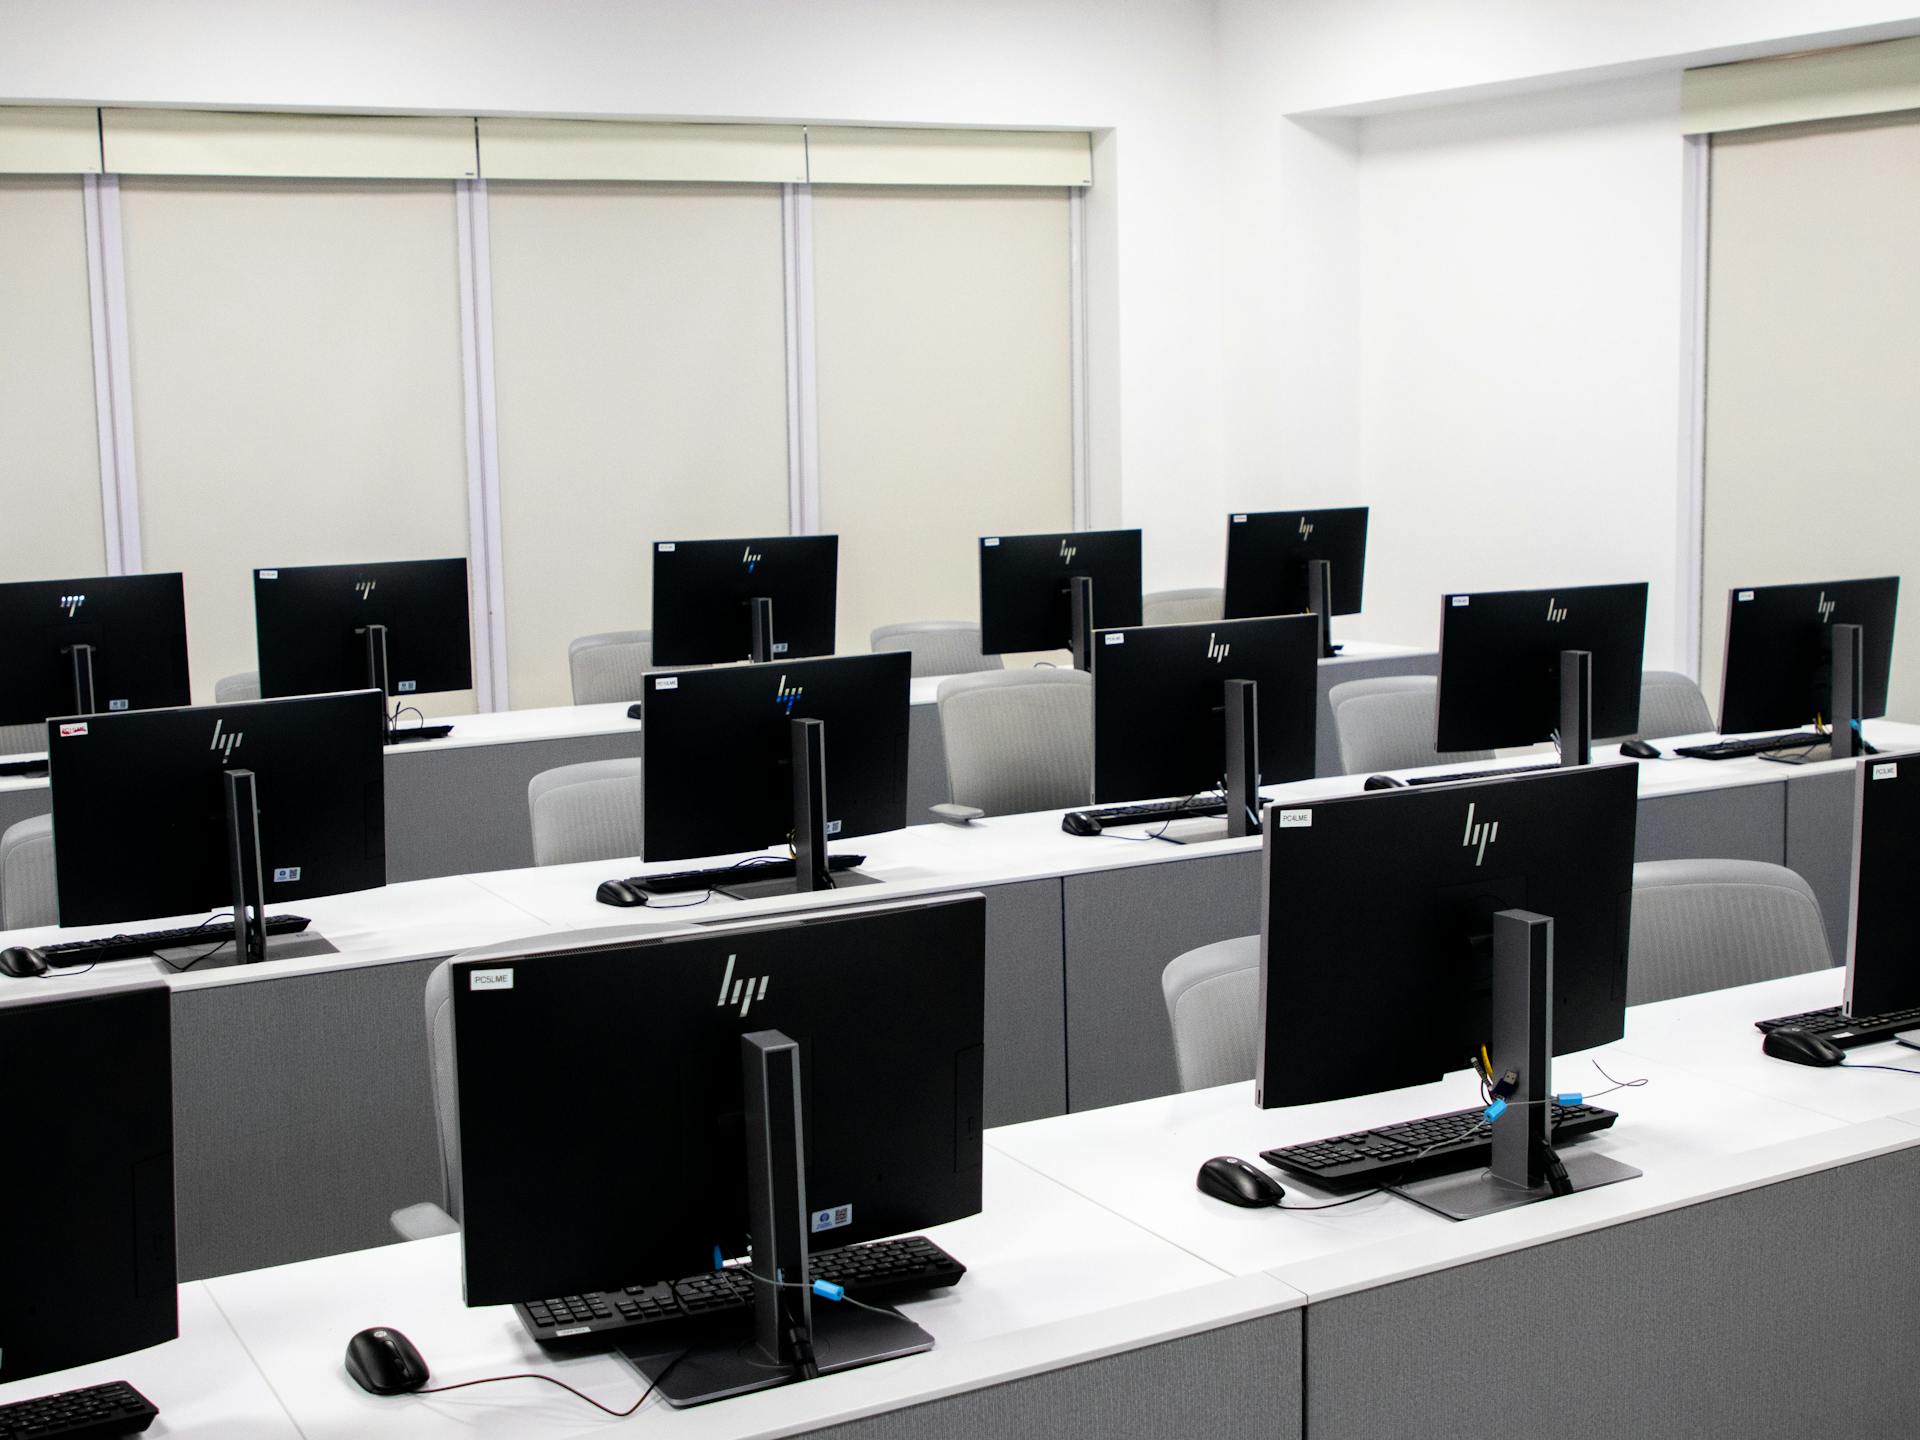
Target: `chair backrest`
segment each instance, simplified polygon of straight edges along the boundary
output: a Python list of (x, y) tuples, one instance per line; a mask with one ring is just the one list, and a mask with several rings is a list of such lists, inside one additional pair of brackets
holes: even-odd
[(1224, 618), (1224, 590), (1220, 588), (1188, 588), (1147, 593), (1142, 597), (1143, 623), (1147, 625), (1162, 625), (1218, 621)]
[(1482, 761), (1493, 758), (1493, 751), (1437, 752), (1434, 747), (1437, 716), (1437, 679), (1429, 676), (1389, 676), (1343, 682), (1330, 688), (1328, 696), (1343, 773), (1363, 774), (1428, 765)]
[(1259, 1008), (1259, 935), (1251, 935), (1217, 942), (1183, 953), (1168, 964), (1163, 973), (1163, 991), (1171, 1027), (1180, 1089), (1186, 1091), (1251, 1079), (1255, 1075), (1261, 1023)]
[(652, 665), (651, 630), (630, 630), (587, 635), (573, 639), (568, 648), (573, 703), (579, 705), (642, 700), (643, 678)]
[(45, 751), (47, 747), (45, 724), (28, 723), (19, 725), (0, 726), (0, 755), (28, 754)]
[(1652, 740), (1674, 736), (1695, 735), (1713, 731), (1715, 724), (1710, 708), (1698, 685), (1692, 678), (1676, 672), (1651, 670), (1643, 673), (1638, 735), (1641, 739)]
[(985, 655), (981, 649), (981, 632), (978, 623), (963, 621), (928, 621), (882, 625), (871, 630), (870, 647), (874, 653), (905, 650), (911, 654), (911, 675), (915, 678), (967, 674), (1001, 669), (1005, 663), (1000, 655)]
[(58, 916), (51, 814), (43, 814), (18, 821), (0, 834), (0, 930), (57, 924)]
[(248, 671), (221, 677), (215, 682), (214, 697), (216, 703), (222, 704), (256, 700), (262, 698), (259, 671)]
[(453, 1036), (451, 959), (437, 964), (428, 978), (423, 999), (429, 1048), (432, 1099), (441, 1163), (443, 1207), (456, 1221), (460, 1220), (460, 1154), (457, 1091)]
[(1819, 903), (1807, 881), (1791, 869), (1763, 862), (1725, 859), (1644, 862), (1635, 866), (1627, 1003), (1638, 1004), (1828, 968), (1833, 964)]
[(643, 852), (643, 761), (635, 758), (600, 760), (558, 767), (534, 775), (528, 784), (528, 804), (535, 864), (544, 865), (638, 856)]
[(1076, 807), (1091, 803), (1093, 757), (1092, 679), (1086, 672), (1057, 669), (1023, 669), (964, 675), (942, 682), (936, 694), (945, 751), (951, 800), (992, 815)]

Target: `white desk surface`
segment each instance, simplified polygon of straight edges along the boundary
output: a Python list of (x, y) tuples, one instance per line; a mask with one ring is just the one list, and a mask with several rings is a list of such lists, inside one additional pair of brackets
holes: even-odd
[[(1003, 1155), (987, 1152), (982, 1214), (927, 1232), (970, 1267), (954, 1289), (901, 1308), (937, 1338), (929, 1354), (681, 1413), (649, 1401), (647, 1423), (689, 1436), (763, 1436), (792, 1433), (1295, 1307), (1301, 1298), (1265, 1276), (1233, 1281), (1198, 1259), (1080, 1198)], [(624, 1363), (604, 1353), (554, 1361), (528, 1339), (509, 1307), (466, 1308), (461, 1300), (459, 1238), (448, 1236), (211, 1280), (206, 1285), (307, 1437), (459, 1436), (553, 1437), (597, 1433), (609, 1420), (555, 1388), (528, 1381), (486, 1386), (439, 1396), (375, 1398), (359, 1390), (344, 1373), (340, 1360), (348, 1337), (371, 1324), (398, 1327), (418, 1345), (438, 1383), (531, 1369), (558, 1376), (619, 1409), (637, 1400), (644, 1386)]]
[(109, 1360), (0, 1385), (0, 1405), (116, 1380), (129, 1382), (158, 1408), (161, 1416), (145, 1434), (154, 1437), (176, 1436), (204, 1440), (298, 1440), (300, 1433), (202, 1282), (179, 1288), (179, 1339)]

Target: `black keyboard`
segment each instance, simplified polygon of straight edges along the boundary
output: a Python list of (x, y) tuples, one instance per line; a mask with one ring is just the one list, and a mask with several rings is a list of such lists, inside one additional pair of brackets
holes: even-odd
[(1063, 816), (1062, 829), (1068, 833), (1082, 836), (1099, 834), (1105, 827), (1171, 821), (1194, 818), (1218, 818), (1227, 815), (1227, 804), (1223, 798), (1194, 798), (1183, 800), (1129, 804), (1072, 811)]
[(1511, 776), (1549, 771), (1562, 768), (1556, 763), (1429, 775), (1407, 776), (1407, 784), (1415, 786), (1502, 778)]
[[(212, 925), (112, 936), (47, 945), (39, 948), (49, 967), (67, 968), (111, 961), (150, 956), (157, 950), (175, 948), (204, 948), (210, 951), (218, 944), (231, 942), (233, 935), (231, 921)], [(264, 931), (269, 936), (303, 933), (312, 923), (307, 917), (281, 914), (265, 916)]]
[(25, 1401), (0, 1405), (0, 1440), (100, 1440), (144, 1432), (159, 1414), (157, 1408), (127, 1382), (115, 1381)]
[(1679, 756), (1714, 761), (1752, 757), (1772, 752), (1808, 749), (1830, 743), (1827, 736), (1808, 731), (1728, 739), (1699, 745), (1675, 747), (1673, 754)]
[(448, 723), (444, 725), (423, 725), (391, 729), (387, 736), (387, 744), (399, 744), (444, 738), (452, 733), (454, 727)]
[[(797, 871), (793, 858), (776, 858), (741, 864), (630, 877), (625, 883), (637, 889), (652, 893), (667, 894), (714, 889), (727, 884), (745, 883), (766, 879), (793, 878)], [(827, 861), (830, 875), (854, 869), (868, 858), (863, 854), (832, 853)]]
[(1808, 1012), (1755, 1022), (1756, 1028), (1765, 1034), (1783, 1028), (1797, 1028), (1819, 1036), (1844, 1049), (1885, 1041), (1904, 1031), (1920, 1028), (1920, 1007), (1874, 1015), (1849, 1016), (1839, 1007), (1829, 1007)]
[(49, 760), (44, 759), (0, 762), (0, 778), (46, 778), (49, 774)]
[[(585, 1336), (601, 1340), (640, 1328), (750, 1310), (758, 1283), (740, 1265), (675, 1281), (517, 1303), (514, 1309), (532, 1337), (541, 1342), (569, 1341)], [(873, 1302), (952, 1285), (966, 1273), (963, 1265), (927, 1238), (915, 1236), (819, 1252), (811, 1257), (811, 1278), (841, 1284), (852, 1298)]]
[[(1465, 1170), (1490, 1163), (1492, 1139), (1482, 1108), (1475, 1108), (1260, 1152), (1268, 1163), (1322, 1189), (1339, 1193)], [(1551, 1105), (1551, 1136), (1556, 1142), (1612, 1126), (1618, 1115), (1597, 1105)]]

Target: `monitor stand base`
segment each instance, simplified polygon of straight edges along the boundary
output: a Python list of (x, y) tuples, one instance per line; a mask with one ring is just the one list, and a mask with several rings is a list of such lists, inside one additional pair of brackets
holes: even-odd
[[(720, 1334), (689, 1349), (682, 1344), (659, 1348), (643, 1342), (618, 1346), (618, 1353), (660, 1391), (671, 1407), (681, 1408), (792, 1383), (800, 1378), (792, 1367), (774, 1364), (756, 1347), (751, 1313)], [(935, 1341), (926, 1331), (891, 1309), (881, 1313), (818, 1299), (812, 1306), (813, 1345), (818, 1372), (823, 1375), (931, 1350)]]
[(416, 726), (390, 727), (386, 737), (386, 744), (393, 745), (430, 741), (444, 738), (452, 733), (454, 727), (448, 723)]
[[(797, 877), (790, 876), (754, 881), (731, 882), (713, 887), (716, 893), (743, 900), (808, 893), (825, 893), (879, 883), (876, 877), (867, 875), (857, 870), (833, 871), (831, 890), (818, 892), (803, 892), (798, 889)], [(751, 867), (741, 867), (749, 873)]]
[[(166, 947), (152, 952), (159, 958), (174, 966), (192, 965), (194, 970), (223, 968), (235, 965), (235, 949), (230, 926), (209, 926), (209, 943), (204, 945)], [(293, 934), (266, 936), (267, 962), (336, 954), (338, 949), (323, 937), (310, 931)], [(224, 935), (227, 939), (216, 949), (210, 948), (214, 935)]]
[[(1452, 1220), (1480, 1218), (1554, 1197), (1549, 1186), (1523, 1187), (1501, 1179), (1485, 1168), (1470, 1172), (1432, 1177), (1386, 1188), (1391, 1192)], [(1574, 1193), (1640, 1177), (1644, 1172), (1604, 1155), (1570, 1150), (1559, 1155)]]

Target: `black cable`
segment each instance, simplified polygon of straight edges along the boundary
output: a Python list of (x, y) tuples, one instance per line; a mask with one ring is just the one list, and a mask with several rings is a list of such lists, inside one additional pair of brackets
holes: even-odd
[(1131, 843), (1151, 843), (1159, 839), (1178, 845), (1185, 845), (1185, 841), (1171, 838), (1168, 833), (1172, 824), (1180, 820), (1192, 818), (1203, 818), (1180, 813), (1188, 805), (1204, 796), (1212, 796), (1220, 787), (1213, 787), (1206, 790), (1195, 792), (1181, 800), (1157, 831), (1138, 836), (1116, 834), (1106, 831), (1101, 832), (1110, 838), (1122, 840)]
[(1914, 1075), (1920, 1075), (1920, 1070), (1879, 1064), (1842, 1061), (1838, 1068), (1883, 1070), (1899, 1073)]
[(680, 1353), (655, 1377), (637, 1401), (625, 1410), (617, 1410), (597, 1400), (554, 1376), (532, 1372), (528, 1372), (482, 1378), (445, 1385), (424, 1388), (410, 1393), (421, 1395), (439, 1394), (480, 1385), (517, 1380), (537, 1380), (557, 1386), (614, 1418), (626, 1418), (636, 1413), (647, 1401), (665, 1378), (692, 1351), (688, 1350)]
[[(153, 958), (176, 973), (185, 973), (229, 944), (236, 944), (234, 937), (224, 937), (209, 949), (180, 964), (176, 964), (155, 952)], [(212, 925), (224, 922), (230, 924), (234, 922), (234, 915), (230, 914), (213, 916), (194, 928), (203, 930)]]

